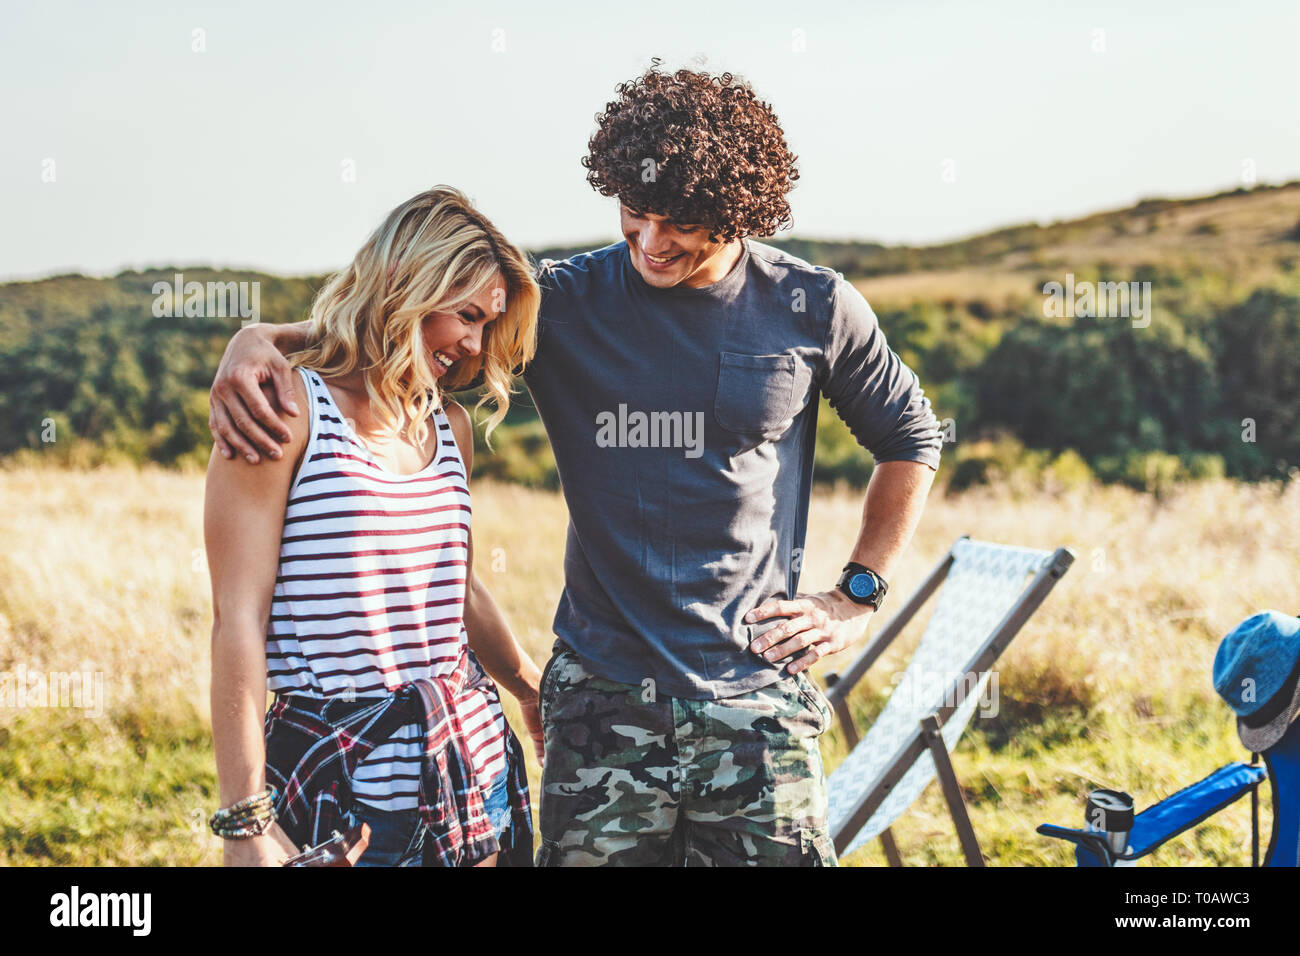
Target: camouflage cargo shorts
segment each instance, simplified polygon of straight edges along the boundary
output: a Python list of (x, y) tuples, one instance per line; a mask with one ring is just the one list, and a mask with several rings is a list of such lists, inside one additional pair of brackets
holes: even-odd
[(828, 728), (832, 712), (824, 696), (803, 672), (747, 694), (716, 700), (695, 700), (654, 694), (648, 687), (605, 680), (588, 671), (574, 651), (559, 640), (543, 674), (540, 693), (546, 752), (541, 788), (539, 866), (629, 865), (633, 866), (838, 865), (826, 828), (826, 795), (818, 738)]

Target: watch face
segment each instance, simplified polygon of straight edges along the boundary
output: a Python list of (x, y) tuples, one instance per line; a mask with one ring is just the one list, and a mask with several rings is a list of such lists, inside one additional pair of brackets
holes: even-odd
[(852, 576), (848, 582), (848, 587), (851, 594), (856, 597), (861, 598), (867, 598), (873, 595), (876, 589), (876, 585), (874, 580), (870, 575), (859, 573)]

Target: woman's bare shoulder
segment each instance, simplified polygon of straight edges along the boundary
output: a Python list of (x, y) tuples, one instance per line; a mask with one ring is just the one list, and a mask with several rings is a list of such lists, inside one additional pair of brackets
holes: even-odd
[(454, 401), (444, 400), (444, 410), (451, 427), (465, 466), (467, 476), (472, 472), (474, 447), (473, 442), (473, 425), (469, 414), (464, 407)]
[(291, 445), (296, 453), (305, 448), (310, 432), (311, 417), (314, 411), (310, 394), (297, 366), (291, 370), (292, 397), (299, 410), (299, 415), (290, 415), (281, 407), (271, 383), (262, 383), (260, 387), (268, 401), (279, 416), (288, 425), (292, 438), (290, 443), (282, 445), (287, 454)]

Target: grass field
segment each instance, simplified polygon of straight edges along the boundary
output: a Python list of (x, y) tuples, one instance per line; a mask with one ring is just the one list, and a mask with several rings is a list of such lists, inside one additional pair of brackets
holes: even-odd
[[(1098, 263), (1107, 276), (1130, 275), (1147, 264), (1192, 275), (1204, 272), (1216, 273), (1242, 297), (1258, 286), (1288, 282), (1295, 269), (1295, 247), (1282, 237), (1299, 235), (1300, 189), (1285, 188), (1171, 203), (1165, 208), (1130, 207), (1046, 226), (1032, 240), (1032, 248), (1017, 247), (1000, 252), (989, 236), (975, 236), (956, 244), (969, 252), (967, 266), (949, 269), (925, 264), (919, 268), (854, 281), (876, 310), (907, 306), (915, 302), (964, 301), (976, 296), (1003, 312), (1042, 309), (1041, 285), (1045, 274), (1059, 280), (1064, 272)], [(934, 246), (925, 252), (933, 258), (942, 254), (945, 246)]]
[[(1259, 609), (1300, 610), (1300, 484), (1252, 486), (1212, 482), (1182, 486), (1159, 501), (1117, 486), (1024, 496), (978, 490), (951, 497), (936, 491), (890, 592), (894, 609), (958, 534), (1036, 547), (1070, 546), (1079, 559), (999, 664), (1000, 709), (996, 717), (976, 718), (953, 758), (984, 850), (994, 865), (1073, 864), (1069, 848), (1033, 833), (1040, 821), (1079, 825), (1084, 791), (1097, 785), (1129, 790), (1143, 807), (1230, 760), (1244, 758), (1227, 709), (1213, 691), (1209, 675), (1217, 642), (1238, 620)], [(122, 468), (83, 472), (23, 467), (0, 470), (0, 672), (90, 671), (103, 674), (103, 714), (66, 707), (0, 707), (0, 864), (217, 864), (221, 848), (203, 825), (217, 798), (208, 720), (210, 593), (202, 549), (202, 474)], [(558, 494), (479, 482), (473, 489), (478, 570), (507, 612), (522, 642), (540, 663), (549, 655), (551, 618), (560, 588), (565, 507)], [(814, 500), (802, 583), (814, 590), (832, 583), (856, 536), (860, 494), (837, 490)], [(1249, 862), (1249, 803), (1244, 801), (1173, 843), (1144, 865), (1241, 865)], [(961, 852), (936, 786), (894, 828), (908, 864), (960, 864)], [(895, 673), (918, 634), (887, 656), (852, 700), (862, 726), (879, 710)], [(845, 756), (843, 743), (834, 731), (822, 740), (829, 769)], [(846, 859), (846, 864), (882, 864), (878, 843)], [(539, 773), (530, 756), (534, 801)]]

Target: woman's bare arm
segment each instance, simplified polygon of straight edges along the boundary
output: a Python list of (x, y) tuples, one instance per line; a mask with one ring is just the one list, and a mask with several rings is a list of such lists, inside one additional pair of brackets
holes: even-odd
[[(515, 638), (505, 616), (486, 587), (473, 571), (473, 538), (470, 534), (464, 618), (469, 644), (491, 677), (519, 701), (522, 716), (533, 742), (539, 764), (544, 760), (543, 736), (538, 704), (540, 669)], [(472, 424), (466, 410), (456, 403), (448, 402), (446, 411), (465, 465), (467, 476), (472, 472), (473, 456)]]
[[(213, 448), (206, 481), (204, 531), (213, 596), (211, 715), (221, 803), (223, 808), (266, 787), (263, 731), (267, 697), (266, 635), (279, 558), (280, 542), (289, 487), (306, 439), (309, 419), (295, 418), (285, 455), (262, 468), (254, 468), (241, 459), (225, 459)], [(225, 858), (227, 865), (275, 865), (282, 857), (298, 851), (277, 825), (258, 838), (225, 841)], [(304, 403), (307, 397), (299, 384), (292, 391)]]

